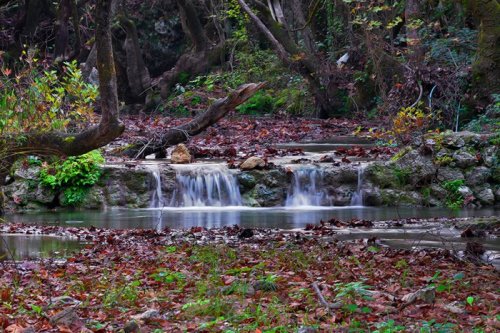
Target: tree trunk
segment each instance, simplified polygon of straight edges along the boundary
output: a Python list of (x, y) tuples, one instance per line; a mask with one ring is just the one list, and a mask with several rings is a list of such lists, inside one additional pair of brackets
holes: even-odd
[(243, 103), (247, 100), (263, 87), (264, 83), (252, 83), (243, 85), (231, 93), (226, 98), (219, 99), (212, 104), (207, 111), (201, 114), (188, 123), (169, 130), (159, 138), (151, 141), (138, 142), (124, 152), (125, 155), (136, 158), (143, 158), (148, 155), (155, 154), (163, 156), (167, 147), (186, 141), (191, 137), (203, 132), (204, 130), (218, 121), (237, 106)]
[(65, 61), (65, 58), (68, 46), (69, 34), (68, 26), (69, 24), (69, 19), (71, 15), (71, 0), (61, 0), (59, 4), (56, 24), (55, 25), (56, 32), (55, 41), (55, 46), (54, 57)]
[(142, 56), (136, 27), (133, 21), (126, 17), (121, 15), (119, 19), (120, 23), (126, 32), (126, 38), (124, 43), (124, 47), (126, 54), (126, 72), (129, 85), (132, 94), (132, 98), (143, 102), (145, 98), (144, 92), (151, 86), (151, 79), (147, 68), (146, 67)]
[(180, 74), (187, 74), (191, 76), (206, 72), (212, 65), (219, 63), (225, 51), (225, 42), (221, 41), (218, 45), (211, 46), (199, 19), (195, 8), (190, 0), (177, 0), (179, 8), (183, 29), (190, 39), (193, 45), (192, 49), (180, 57), (173, 68), (163, 74), (160, 83), (161, 97), (166, 98), (170, 95), (171, 89), (179, 80)]
[(406, 34), (408, 48), (410, 52), (410, 61), (416, 64), (420, 63), (423, 59), (424, 54), (421, 46), (421, 42), (420, 38), (418, 34), (418, 29), (414, 26), (415, 22), (420, 16), (419, 1), (417, 0), (406, 0), (405, 14)]
[(338, 90), (336, 86), (336, 82), (332, 82), (329, 76), (331, 69), (324, 65), (322, 61), (313, 53), (299, 47), (291, 37), (289, 31), (285, 30), (283, 25), (273, 19), (273, 16), (268, 7), (261, 2), (254, 0), (253, 3), (261, 16), (256, 15), (244, 0), (238, 0), (239, 4), (258, 28), (266, 37), (282, 62), (303, 77), (308, 83), (309, 89), (315, 100), (318, 113), (318, 117), (324, 119), (335, 113), (336, 109), (338, 105), (336, 97)]
[(4, 154), (0, 167), (1, 183), (5, 182), (5, 175), (15, 160), (26, 155), (60, 155), (64, 156), (79, 155), (104, 146), (120, 135), (124, 131), (124, 126), (119, 119), (116, 76), (114, 65), (110, 26), (110, 12), (111, 0), (98, 0), (96, 7), (96, 36), (97, 64), (99, 72), (99, 86), (101, 106), (101, 119), (99, 124), (80, 133), (72, 134), (57, 132), (33, 132), (23, 133), (23, 140), (17, 140), (10, 137), (0, 138), (0, 151)]
[(472, 12), (473, 17), (479, 21), (479, 34), (477, 54), (476, 60), (473, 64), (473, 89), (475, 94), (475, 98), (481, 105), (489, 104), (490, 100), (491, 94), (500, 92), (500, 71), (499, 67), (500, 61), (500, 5), (498, 1), (494, 0), (471, 0), (469, 3), (469, 8)]
[(312, 53), (316, 52), (316, 47), (314, 41), (314, 37), (312, 31), (309, 26), (310, 22), (307, 22), (303, 13), (302, 4), (300, 0), (291, 0), (291, 8), (293, 12), (297, 24), (296, 28), (300, 38), (302, 38), (304, 45), (308, 52)]

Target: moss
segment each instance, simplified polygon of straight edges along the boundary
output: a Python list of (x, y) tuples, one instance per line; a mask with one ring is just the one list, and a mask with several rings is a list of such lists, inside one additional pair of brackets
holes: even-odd
[(378, 165), (374, 165), (369, 167), (367, 171), (367, 175), (373, 183), (383, 189), (386, 188), (393, 188), (398, 187), (398, 180), (395, 175), (392, 168), (387, 166)]
[(74, 142), (75, 138), (75, 136), (68, 136), (70, 137), (66, 137), (64, 140), (65, 143), (70, 143)]
[(454, 160), (451, 156), (445, 155), (444, 156), (440, 156), (435, 158), (433, 162), (434, 162), (434, 164), (441, 166), (445, 166), (451, 164)]
[(393, 157), (392, 155), (391, 161), (395, 162), (402, 158), (404, 156), (411, 151), (412, 151), (412, 148), (408, 146), (398, 151)]

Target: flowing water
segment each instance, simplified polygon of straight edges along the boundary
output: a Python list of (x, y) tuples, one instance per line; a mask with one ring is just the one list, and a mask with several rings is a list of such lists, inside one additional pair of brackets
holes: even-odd
[[(349, 207), (332, 207), (331, 201), (323, 187), (324, 172), (316, 166), (297, 166), (293, 171), (293, 177), (284, 207), (264, 208), (243, 207), (237, 179), (235, 173), (223, 164), (196, 164), (175, 166), (177, 186), (171, 197), (165, 200), (162, 190), (162, 181), (159, 165), (151, 164), (147, 166), (154, 178), (151, 203), (152, 208), (139, 210), (117, 209), (109, 209), (102, 211), (75, 211), (41, 212), (22, 214), (13, 214), (5, 216), (7, 222), (47, 225), (77, 226), (124, 229), (133, 228), (174, 229), (201, 226), (207, 228), (217, 228), (236, 224), (245, 228), (271, 228), (288, 229), (303, 228), (308, 224), (318, 224), (320, 220), (327, 221), (333, 218), (340, 220), (363, 219), (374, 221), (381, 221), (405, 218), (460, 217), (485, 216), (500, 216), (500, 208), (453, 211), (440, 208), (363, 207), (363, 165), (359, 166), (357, 188)], [(460, 237), (460, 232), (443, 226), (438, 223), (423, 223), (401, 228), (379, 227), (364, 229), (338, 228), (335, 238), (342, 240), (377, 237), (384, 244), (398, 248), (427, 247), (451, 248), (462, 252), (466, 245), (466, 241)], [(0, 235), (0, 259), (21, 259), (52, 256), (62, 257), (82, 246), (79, 242), (58, 237), (30, 235), (9, 235)], [(500, 265), (500, 242), (496, 239), (483, 238), (474, 240), (482, 243), (487, 251), (486, 255), (493, 259), (496, 264)]]
[(365, 167), (366, 166), (360, 165), (358, 169), (358, 174), (357, 189), (355, 193), (353, 193), (353, 195), (351, 199), (351, 206), (363, 206), (363, 191), (362, 187), (363, 183), (363, 175)]
[(146, 164), (145, 166), (149, 169), (154, 179), (154, 185), (153, 192), (150, 205), (151, 208), (160, 208), (164, 206), (164, 202), (161, 183), (161, 176), (160, 169), (158, 164)]
[(286, 199), (286, 207), (320, 206), (331, 206), (331, 200), (330, 203), (327, 193), (322, 188), (324, 173), (321, 169), (314, 167), (306, 167), (293, 170), (293, 178), (291, 186)]
[(224, 164), (205, 164), (201, 165), (191, 164), (192, 165), (173, 166), (176, 170), (177, 186), (169, 206), (174, 207), (207, 207), (242, 206), (240, 190), (235, 176)]

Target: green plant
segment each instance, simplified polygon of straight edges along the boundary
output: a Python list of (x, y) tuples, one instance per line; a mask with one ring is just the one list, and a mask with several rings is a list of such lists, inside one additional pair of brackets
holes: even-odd
[(419, 331), (421, 333), (450, 333), (455, 332), (456, 325), (452, 323), (437, 323), (435, 319), (430, 319), (432, 320), (422, 322), (422, 325)]
[(470, 306), (472, 306), (475, 300), (476, 299), (472, 296), (468, 296), (466, 299), (466, 303)]
[(411, 178), (411, 174), (412, 174), (411, 170), (406, 168), (400, 168), (396, 167), (393, 169), (393, 173), (396, 179), (398, 187), (403, 187), (408, 184)]
[(88, 153), (78, 156), (69, 157), (64, 160), (57, 159), (51, 164), (43, 163), (39, 175), (41, 184), (54, 190), (62, 192), (64, 195), (62, 204), (75, 206), (81, 203), (90, 187), (98, 182), (102, 174), (101, 166), (104, 162), (104, 159), (99, 151), (95, 150)]
[(387, 333), (400, 332), (405, 331), (405, 327), (401, 325), (397, 325), (394, 320), (391, 319), (384, 322), (376, 323), (375, 326), (378, 329), (372, 332), (375, 333)]
[(117, 304), (120, 304), (124, 302), (133, 303), (138, 299), (139, 295), (139, 287), (142, 283), (138, 280), (134, 280), (122, 286), (118, 286), (114, 288), (109, 289), (106, 293), (103, 298), (103, 305), (106, 307), (111, 307)]
[(446, 200), (446, 204), (448, 208), (454, 209), (458, 209), (462, 207), (465, 199), (459, 190), (464, 184), (464, 179), (457, 179), (443, 182), (442, 185), (445, 190), (447, 190), (448, 194), (449, 194)]
[(440, 166), (445, 166), (450, 164), (455, 160), (450, 156), (445, 155), (443, 156), (437, 157), (434, 159), (434, 163)]
[(362, 281), (355, 281), (357, 282), (341, 283), (336, 283), (334, 288), (337, 293), (335, 298), (341, 300), (339, 299), (353, 300), (357, 297), (361, 297), (370, 301), (371, 297), (371, 293), (368, 289), (372, 286), (367, 285)]
[(0, 134), (13, 134), (36, 130), (41, 132), (54, 130), (71, 132), (76, 129), (80, 129), (94, 120), (94, 104), (98, 96), (98, 87), (85, 82), (79, 69), (76, 61), (64, 63), (62, 75), (53, 69), (47, 69), (39, 63), (34, 50), (23, 51), (21, 59), (22, 64), (20, 68), (14, 70), (4, 67), (0, 68)]
[(185, 275), (179, 272), (174, 272), (167, 269), (158, 269), (156, 273), (151, 274), (151, 277), (156, 281), (168, 284), (173, 283), (185, 282), (186, 277)]
[(253, 115), (258, 114), (269, 113), (273, 111), (273, 98), (269, 94), (259, 91), (247, 100), (248, 101), (241, 105), (236, 108), (240, 113)]

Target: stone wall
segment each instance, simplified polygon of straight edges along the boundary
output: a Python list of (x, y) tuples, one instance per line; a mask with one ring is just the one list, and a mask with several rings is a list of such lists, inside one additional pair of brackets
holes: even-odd
[[(462, 132), (437, 135), (427, 135), (413, 146), (404, 148), (389, 161), (377, 161), (369, 163), (364, 169), (362, 185), (364, 204), (370, 206), (447, 206), (451, 193), (446, 188), (445, 183), (461, 179), (463, 183), (458, 190), (467, 207), (491, 206), (500, 203), (500, 174), (498, 137)], [(155, 179), (150, 169), (143, 165), (129, 165), (125, 166), (105, 166), (103, 175), (99, 183), (89, 189), (88, 195), (80, 207), (84, 209), (101, 209), (106, 207), (149, 208), (155, 185)], [(236, 175), (244, 204), (248, 206), (266, 207), (283, 206), (290, 190), (293, 176), (290, 166), (283, 165), (261, 170), (241, 171)], [(38, 178), (39, 167), (19, 167), (12, 175), (8, 183), (4, 188), (4, 203), (6, 211), (46, 210), (59, 207), (62, 195), (40, 185)], [(353, 193), (357, 190), (359, 164), (354, 163), (335, 166), (331, 163), (293, 165), (294, 169), (305, 167), (314, 167), (322, 169), (322, 180), (318, 185), (326, 194), (331, 203), (336, 206), (346, 206), (350, 204)], [(168, 165), (161, 165), (162, 192), (167, 205), (176, 188), (176, 172)]]

